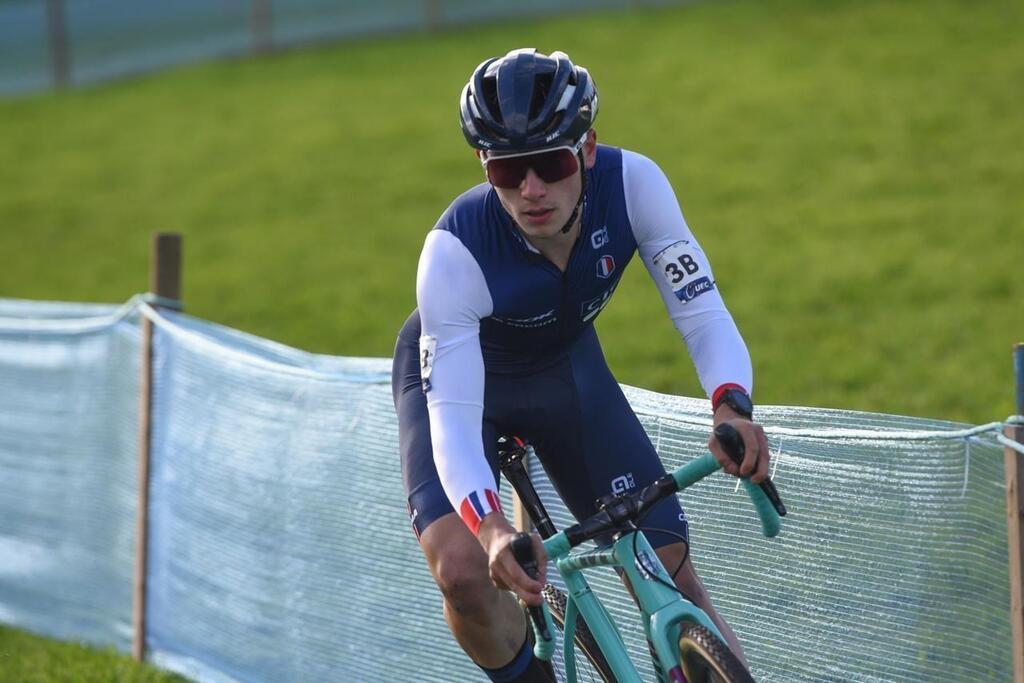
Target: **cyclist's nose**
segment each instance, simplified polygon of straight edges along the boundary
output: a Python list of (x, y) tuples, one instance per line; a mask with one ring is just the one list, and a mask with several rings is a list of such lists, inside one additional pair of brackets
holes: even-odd
[(536, 199), (545, 196), (546, 192), (546, 184), (532, 168), (528, 168), (520, 187), (521, 194), (524, 198), (531, 199)]

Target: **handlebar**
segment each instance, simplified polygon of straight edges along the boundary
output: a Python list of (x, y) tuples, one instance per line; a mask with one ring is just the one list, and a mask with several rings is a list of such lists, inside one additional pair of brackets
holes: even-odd
[[(664, 498), (690, 486), (720, 469), (720, 465), (711, 453), (705, 454), (652, 483), (641, 491), (617, 497), (592, 517), (568, 528), (544, 543), (549, 552), (565, 544), (564, 551), (605, 533), (623, 528), (640, 517)], [(741, 480), (753, 503), (761, 522), (762, 530), (766, 537), (775, 537), (782, 527), (780, 517), (787, 511), (769, 477), (760, 486), (747, 479)], [(733, 427), (726, 423), (715, 428), (716, 437), (734, 462), (743, 462), (743, 440)]]
[[(608, 501), (597, 514), (544, 540), (544, 548), (549, 558), (563, 556), (573, 547), (608, 532), (627, 528), (661, 500), (692, 485), (720, 469), (720, 464), (710, 452), (705, 454), (662, 477), (640, 491), (615, 497)], [(775, 537), (781, 529), (781, 516), (786, 515), (786, 509), (771, 479), (767, 477), (759, 486), (748, 479), (741, 480), (761, 521), (762, 531), (766, 537)], [(550, 661), (554, 647), (550, 612), (541, 606), (528, 609), (537, 636), (534, 651), (539, 659)], [(521, 533), (514, 537), (511, 547), (514, 557), (528, 575), (536, 579), (539, 573), (532, 540), (529, 534)], [(732, 461), (740, 465), (744, 456), (744, 444), (738, 432), (727, 423), (715, 427), (715, 436)]]
[[(723, 423), (717, 426), (714, 430), (715, 437), (723, 447), (726, 453), (737, 466), (741, 465), (745, 454), (745, 445), (742, 438), (736, 429), (728, 424)], [(771, 478), (767, 477), (759, 485), (779, 516), (784, 516), (788, 513)]]
[[(536, 640), (534, 651), (537, 657), (545, 661), (550, 661), (554, 648), (554, 640), (552, 636), (553, 623), (549, 612), (542, 605), (536, 606), (528, 606), (527, 610), (534, 625)], [(516, 560), (527, 574), (527, 575), (536, 580), (540, 574), (531, 536), (526, 533), (519, 533), (512, 539), (511, 550)]]

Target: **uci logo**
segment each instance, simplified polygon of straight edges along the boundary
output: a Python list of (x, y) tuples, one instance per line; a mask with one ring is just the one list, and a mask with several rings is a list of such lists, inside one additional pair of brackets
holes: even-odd
[(692, 300), (704, 293), (713, 289), (715, 285), (708, 277), (702, 277), (698, 279), (687, 283), (681, 288), (675, 292), (678, 299), (683, 302), (687, 302)]

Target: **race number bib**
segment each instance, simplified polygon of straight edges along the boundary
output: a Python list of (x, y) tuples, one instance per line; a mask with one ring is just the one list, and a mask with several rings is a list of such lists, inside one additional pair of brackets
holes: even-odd
[(420, 358), (420, 370), (423, 393), (429, 392), (431, 388), (431, 384), (430, 380), (436, 355), (437, 341), (436, 337), (429, 335), (422, 335), (419, 340)]
[(673, 293), (682, 302), (687, 302), (715, 288), (715, 283), (711, 278), (710, 269), (703, 254), (686, 240), (682, 240), (671, 245), (654, 256), (652, 263), (662, 274)]

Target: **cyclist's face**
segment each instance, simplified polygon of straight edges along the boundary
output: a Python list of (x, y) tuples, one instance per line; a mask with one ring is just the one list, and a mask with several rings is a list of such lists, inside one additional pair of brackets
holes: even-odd
[[(582, 178), (579, 170), (559, 181), (545, 182), (531, 167), (517, 188), (493, 187), (504, 207), (516, 223), (528, 236), (543, 238), (556, 236), (572, 213), (580, 194)], [(596, 159), (596, 134), (591, 130), (582, 149), (585, 165), (591, 169)]]

